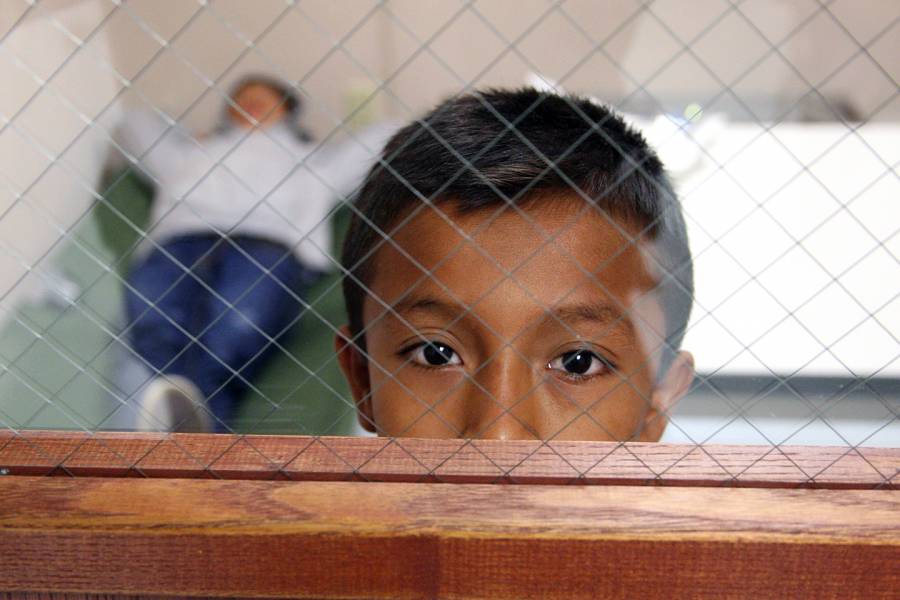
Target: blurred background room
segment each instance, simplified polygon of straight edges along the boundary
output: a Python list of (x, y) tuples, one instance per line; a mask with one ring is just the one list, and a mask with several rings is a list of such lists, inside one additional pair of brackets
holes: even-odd
[[(216, 131), (234, 83), (251, 73), (283, 80), (303, 103), (303, 113), (293, 117), (308, 135), (312, 155), (355, 157), (377, 154), (381, 139), (372, 128), (408, 121), (450, 95), (491, 86), (531, 86), (586, 95), (618, 108), (656, 145), (681, 194), (695, 260), (696, 304), (684, 345), (698, 359), (695, 387), (672, 414), (665, 442), (900, 446), (900, 25), (900, 4), (894, 0), (613, 0), (346, 1), (323, 0), (0, 0), (0, 326), (0, 428), (125, 429), (136, 427), (135, 399), (153, 372), (128, 343), (123, 282), (147, 232), (154, 187), (117, 140), (124, 119), (136, 110), (156, 115), (169, 128), (205, 135)], [(276, 353), (252, 384), (230, 427), (240, 433), (360, 434), (352, 402), (333, 355), (334, 330), (344, 322), (338, 271), (335, 263), (305, 294), (306, 303)], [(352, 190), (332, 186), (333, 206), (314, 228), (328, 228), (333, 258), (349, 215)]]

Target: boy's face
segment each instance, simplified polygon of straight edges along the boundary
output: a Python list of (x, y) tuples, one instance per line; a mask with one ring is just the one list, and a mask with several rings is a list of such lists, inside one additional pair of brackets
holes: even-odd
[(665, 426), (665, 413), (687, 389), (693, 376), (692, 358), (681, 352), (661, 382), (657, 382), (658, 349), (664, 338), (665, 325), (646, 244), (627, 239), (633, 230), (583, 207), (583, 202), (572, 197), (525, 209), (524, 216), (507, 207), (498, 216), (496, 207), (459, 215), (450, 201), (419, 212), (393, 237), (396, 247), (386, 242), (375, 253), (370, 289), (363, 311), (367, 356), (338, 339), (339, 358), (360, 410), (360, 421), (368, 429), (388, 436), (590, 440), (658, 440)]

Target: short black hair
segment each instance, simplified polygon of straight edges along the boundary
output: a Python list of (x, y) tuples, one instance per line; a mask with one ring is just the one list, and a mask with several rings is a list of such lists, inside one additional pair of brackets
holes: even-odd
[(373, 277), (373, 256), (390, 228), (419, 206), (451, 200), (455, 209), (462, 212), (514, 203), (519, 205), (563, 191), (578, 193), (601, 212), (639, 226), (643, 235), (654, 240), (661, 277), (659, 290), (666, 321), (666, 338), (662, 374), (682, 341), (691, 310), (693, 293), (693, 270), (682, 209), (661, 161), (642, 136), (610, 109), (588, 99), (528, 89), (508, 90), (493, 89), (452, 97), (395, 134), (387, 143), (377, 164), (371, 168), (355, 200), (355, 208), (344, 243), (341, 261), (344, 272), (343, 289), (350, 330), (356, 344), (364, 348), (362, 313), (367, 288)]

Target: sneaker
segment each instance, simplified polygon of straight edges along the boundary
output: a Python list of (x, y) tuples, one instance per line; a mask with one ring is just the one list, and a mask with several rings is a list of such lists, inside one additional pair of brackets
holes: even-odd
[(163, 375), (150, 382), (145, 389), (139, 401), (139, 407), (143, 423), (141, 429), (156, 431), (185, 432), (212, 432), (212, 422), (202, 393), (196, 385), (187, 378), (176, 375)]

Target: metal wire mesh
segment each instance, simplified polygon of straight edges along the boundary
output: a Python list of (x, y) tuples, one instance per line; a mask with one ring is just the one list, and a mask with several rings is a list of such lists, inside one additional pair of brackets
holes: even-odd
[[(365, 2), (7, 2), (0, 5), (0, 60), (7, 93), (0, 106), (2, 172), (0, 426), (13, 431), (33, 428), (170, 430), (185, 426), (241, 433), (361, 434), (360, 426), (393, 437), (420, 433), (427, 420), (438, 437), (527, 437), (550, 442), (574, 435), (573, 422), (587, 419), (595, 437), (625, 441), (643, 439), (637, 431), (622, 435), (572, 398), (564, 384), (553, 388), (577, 410), (547, 432), (547, 417), (524, 410), (550, 372), (510, 393), (485, 379), (502, 364), (534, 364), (517, 331), (511, 334), (437, 272), (465, 256), (500, 275), (483, 297), (511, 284), (572, 339), (590, 343), (522, 280), (522, 265), (551, 251), (603, 290), (609, 284), (560, 241), (593, 213), (584, 207), (567, 227), (549, 233), (544, 220), (488, 180), (487, 187), (504, 201), (472, 230), (446, 205), (406, 183), (417, 208), (379, 228), (356, 199), (363, 176), (373, 165), (406, 182), (381, 147), (400, 125), (417, 121), (439, 101), (494, 87), (530, 86), (565, 97), (569, 110), (604, 132), (566, 93), (573, 92), (621, 111), (658, 152), (678, 191), (689, 235), (696, 281), (692, 317), (682, 346), (694, 353), (697, 375), (686, 396), (661, 410), (666, 442), (763, 444), (780, 453), (782, 445), (897, 446), (900, 439), (900, 298), (900, 261), (898, 48), (900, 9), (894, 2), (711, 0), (685, 6), (676, 2)], [(392, 252), (416, 267), (445, 299), (465, 308), (430, 330), (446, 333), (469, 318), (496, 344), (474, 364), (455, 365), (460, 349), (443, 350), (417, 325), (339, 259), (339, 242), (351, 221), (367, 222), (380, 237), (369, 256)], [(297, 99), (304, 112), (288, 112), (276, 128), (261, 122), (240, 103), (233, 84), (250, 73), (284, 83), (280, 108)], [(544, 102), (542, 98), (510, 121), (477, 93), (482, 107), (504, 126), (505, 140), (484, 138), (485, 152), (511, 139), (530, 148), (543, 161), (540, 176), (556, 175), (589, 208), (593, 200), (516, 127)], [(513, 267), (478, 245), (465, 245), (512, 216), (530, 227), (536, 240)], [(425, 213), (434, 215), (458, 241), (437, 263), (424, 265), (400, 239)], [(395, 319), (414, 342), (394, 366), (383, 365), (364, 336), (381, 319)], [(338, 367), (333, 337), (350, 342), (382, 382), (354, 398)], [(384, 314), (348, 336), (341, 287), (344, 277), (359, 285)], [(425, 399), (398, 373), (423, 360), (423, 352), (463, 373), (455, 381), (434, 373), (435, 394)], [(195, 415), (160, 414), (146, 400), (161, 383), (168, 394), (207, 398)], [(478, 396), (491, 417), (464, 428), (446, 416), (459, 395)], [(408, 413), (391, 428), (382, 412), (357, 409), (381, 394), (408, 397)], [(164, 360), (153, 360), (139, 345), (161, 331), (182, 341)], [(633, 372), (616, 372), (615, 387), (656, 405), (635, 377), (652, 360), (647, 356)], [(236, 289), (207, 273), (227, 257), (251, 275)], [(282, 320), (268, 325), (251, 301), (262, 288), (281, 301)], [(148, 274), (155, 296), (136, 274), (153, 257), (177, 269), (169, 279)], [(461, 165), (446, 186), (478, 164), (432, 132)], [(179, 312), (196, 310), (201, 297), (212, 312), (196, 328)], [(606, 222), (634, 248), (638, 237), (614, 217)], [(560, 365), (545, 356), (540, 368), (569, 369), (575, 346)], [(172, 243), (193, 236), (191, 259)], [(626, 170), (652, 178), (641, 159)], [(303, 272), (283, 275), (281, 269), (296, 262)], [(277, 256), (266, 259), (276, 231)], [(569, 139), (563, 156), (583, 140)]]

